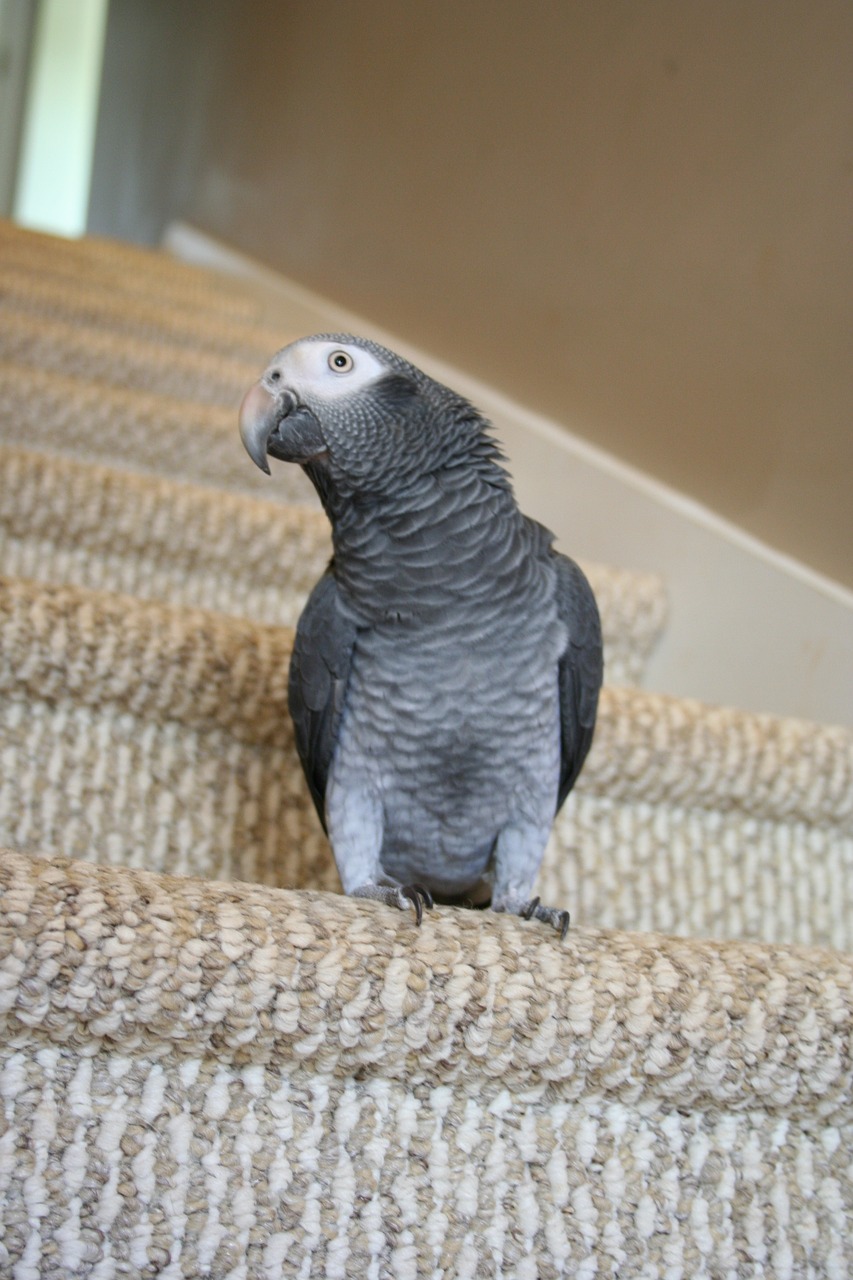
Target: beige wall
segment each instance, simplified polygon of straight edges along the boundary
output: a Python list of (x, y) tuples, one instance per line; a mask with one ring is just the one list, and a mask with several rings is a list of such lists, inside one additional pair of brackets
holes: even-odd
[(254, 0), (218, 8), (225, 39), (192, 181), (175, 213), (486, 381), (698, 499), (759, 537), (848, 585), (853, 585), (853, 510), (851, 189), (853, 185), (853, 3), (843, 0), (371, 0), (319, 4), (311, 0)]

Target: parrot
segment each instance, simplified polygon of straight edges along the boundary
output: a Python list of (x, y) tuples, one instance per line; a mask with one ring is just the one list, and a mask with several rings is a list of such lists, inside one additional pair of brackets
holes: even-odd
[(578, 777), (593, 737), (603, 670), (601, 625), (594, 593), (579, 566), (554, 548), (554, 534), (521, 513), (493, 426), (469, 401), (372, 339), (346, 334), (316, 334), (283, 346), (243, 397), (239, 412), (240, 439), (253, 462), (269, 475), (269, 458), (299, 465), (314, 485), (331, 526), (333, 556), (298, 618), (288, 678), (289, 710), (303, 773), (335, 859), (344, 893), (413, 912), (417, 926), (435, 903), (490, 909), (540, 921), (567, 936), (569, 911), (544, 905), (532, 892), (554, 819)]

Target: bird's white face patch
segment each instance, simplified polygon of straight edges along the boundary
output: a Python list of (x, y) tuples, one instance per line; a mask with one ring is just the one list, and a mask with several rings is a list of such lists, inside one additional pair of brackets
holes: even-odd
[(300, 400), (335, 400), (358, 393), (388, 373), (388, 369), (370, 352), (358, 346), (330, 341), (303, 340), (295, 343), (278, 354), (266, 370), (263, 381), (271, 391), (284, 387), (290, 388)]

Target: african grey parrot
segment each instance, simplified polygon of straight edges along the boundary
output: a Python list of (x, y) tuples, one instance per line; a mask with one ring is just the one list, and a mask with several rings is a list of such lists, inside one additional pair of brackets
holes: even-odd
[(397, 355), (366, 339), (345, 335), (319, 335), (295, 341), (278, 352), (240, 405), (240, 432), (249, 456), (267, 473), (268, 456), (299, 464), (314, 483), (332, 525), (334, 558), (314, 589), (298, 623), (289, 676), (289, 701), (299, 755), (346, 893), (416, 910), (417, 924), (434, 900), (482, 905), (551, 923), (565, 935), (569, 914), (530, 898), (554, 816), (576, 780), (591, 743), (602, 675), (601, 630), (594, 595), (578, 566), (552, 548), (553, 534), (520, 513), (488, 423), (471, 404)]

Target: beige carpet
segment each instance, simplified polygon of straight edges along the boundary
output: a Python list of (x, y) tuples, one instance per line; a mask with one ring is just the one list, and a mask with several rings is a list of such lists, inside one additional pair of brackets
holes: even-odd
[(589, 565), (603, 611), (608, 677), (595, 744), (580, 785), (557, 824), (540, 882), (543, 895), (572, 907), (574, 925), (563, 945), (536, 923), (439, 907), (418, 931), (404, 914), (340, 896), (333, 862), (298, 771), (285, 701), (291, 623), (328, 552), (327, 529), (309, 490), (285, 467), (262, 489), (235, 441), (234, 402), (273, 348), (295, 335), (248, 291), (150, 252), (93, 240), (65, 243), (0, 225), (0, 839), (0, 1275), (49, 1277), (846, 1277), (853, 1215), (853, 742), (847, 732), (645, 693), (636, 687), (666, 614), (659, 580)]

